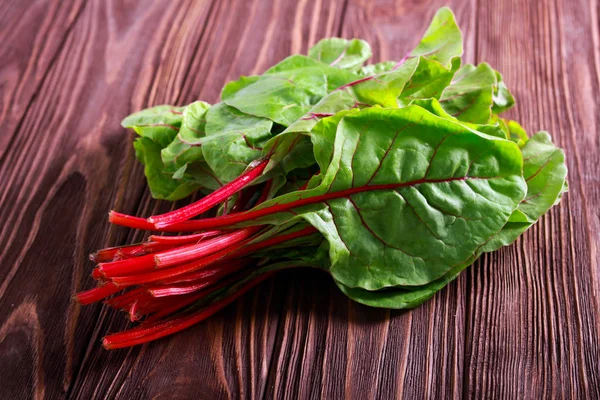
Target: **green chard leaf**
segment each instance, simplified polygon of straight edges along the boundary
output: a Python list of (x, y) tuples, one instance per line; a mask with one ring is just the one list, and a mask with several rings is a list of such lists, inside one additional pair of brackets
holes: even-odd
[[(525, 184), (521, 175), (522, 163), (520, 151), (514, 143), (478, 133), (456, 123), (437, 117), (416, 105), (400, 109), (365, 109), (344, 116), (338, 124), (324, 119), (312, 132), (315, 157), (320, 166), (322, 179), (316, 188), (277, 197), (264, 205), (284, 203), (310, 197), (324, 201), (295, 209), (295, 213), (306, 219), (324, 235), (330, 245), (331, 273), (334, 279), (347, 286), (374, 290), (397, 285), (414, 286), (423, 285), (441, 277), (473, 256), (479, 247), (503, 227), (514, 210), (525, 195)], [(268, 221), (281, 224), (289, 215), (278, 214)], [(390, 222), (390, 215), (394, 215), (395, 221)]]
[(148, 137), (139, 137), (134, 142), (134, 146), (136, 157), (144, 166), (144, 171), (150, 191), (153, 197), (157, 199), (163, 199), (172, 201), (186, 197), (198, 189), (198, 184), (194, 182), (186, 181), (173, 178), (173, 175), (164, 171), (164, 166), (160, 156), (161, 146)]
[(526, 198), (519, 207), (530, 219), (535, 220), (545, 213), (560, 200), (561, 195), (566, 191), (566, 179), (567, 169), (565, 163), (564, 151), (554, 145), (550, 136), (547, 132), (542, 131), (532, 136), (522, 149), (524, 162), (523, 173), (528, 186), (528, 192)]
[(478, 124), (486, 124), (491, 117), (493, 101), (493, 91), (496, 84), (496, 77), (493, 69), (486, 63), (481, 63), (477, 67), (469, 64), (464, 66), (458, 70), (451, 84), (444, 89), (440, 102), (446, 111), (451, 115), (462, 121)]
[(427, 99), (432, 98), (439, 99), (444, 91), (450, 83), (456, 72), (460, 66), (461, 60), (457, 57), (452, 59), (450, 68), (446, 67), (437, 61), (424, 57), (419, 57), (417, 66), (414, 72), (400, 94), (398, 101), (402, 104), (406, 105), (412, 101), (418, 99)]
[(145, 174), (149, 187), (154, 198), (174, 201), (188, 196), (199, 189), (204, 188), (214, 190), (222, 185), (203, 161), (201, 149), (192, 143), (202, 137), (205, 123), (204, 116), (210, 105), (199, 101), (184, 107), (178, 107), (163, 105), (149, 108), (126, 117), (121, 124), (125, 127), (132, 128), (141, 136), (134, 143), (136, 157), (145, 167)]
[[(289, 160), (286, 149), (293, 148), (294, 143), (303, 141), (297, 135), (306, 135), (322, 118), (344, 110), (376, 106), (395, 108), (407, 105), (416, 99), (439, 98), (452, 79), (456, 71), (460, 66), (460, 56), (462, 52), (462, 35), (450, 10), (444, 7), (438, 11), (424, 37), (409, 58), (400, 63), (388, 62), (365, 66), (357, 74), (361, 79), (349, 82), (324, 96), (302, 116), (297, 117), (280, 136), (265, 145), (266, 152), (275, 152), (272, 156), (274, 164), (285, 158)], [(298, 156), (306, 160), (307, 154), (303, 153)], [(290, 171), (289, 167), (283, 171)]]
[(375, 75), (392, 70), (399, 62), (393, 61), (385, 61), (379, 63), (366, 65), (357, 71), (357, 74), (362, 77), (372, 76)]
[(137, 134), (150, 139), (159, 145), (163, 148), (167, 146), (174, 138), (177, 134), (182, 123), (184, 107), (177, 107), (169, 105), (158, 105), (132, 114), (122, 120), (121, 125), (125, 128), (129, 128), (134, 129)]
[[(308, 136), (315, 125), (324, 118), (352, 110), (357, 110), (367, 107), (379, 106), (397, 108), (398, 104), (398, 98), (407, 83), (413, 75), (419, 64), (421, 58), (414, 58), (404, 63), (394, 70), (385, 72), (375, 76), (363, 78), (341, 87), (322, 98), (309, 112), (289, 126), (283, 133), (272, 139), (267, 143), (264, 149), (264, 155), (269, 154), (274, 164), (280, 164), (284, 172), (289, 172), (297, 165), (307, 165), (307, 160), (312, 159), (312, 149), (306, 145), (308, 139), (302, 136)], [(292, 152), (299, 144), (303, 146), (305, 152)], [(295, 158), (300, 158), (305, 163), (299, 162)]]
[[(376, 76), (366, 77), (341, 87), (322, 98), (309, 112), (289, 126), (283, 133), (270, 141), (265, 147), (265, 154), (270, 154), (272, 161), (281, 165), (286, 173), (299, 165), (311, 165), (306, 162), (311, 156), (309, 146), (304, 146), (304, 152), (297, 151), (293, 153), (289, 151), (300, 144), (305, 144), (307, 139), (300, 136), (308, 135), (311, 130), (321, 119), (344, 111), (378, 106), (390, 108), (397, 108), (400, 104), (414, 102), (416, 98), (430, 96), (439, 97), (456, 70), (448, 69), (436, 61), (429, 60), (423, 57), (419, 57), (408, 60), (399, 65), (394, 70), (383, 72)], [(305, 160), (304, 164), (297, 162), (295, 158)]]
[(355, 70), (359, 69), (372, 55), (371, 49), (368, 43), (362, 40), (356, 39), (348, 40), (340, 38), (328, 38), (320, 41), (308, 51), (308, 56), (331, 66), (342, 69)]
[(419, 306), (452, 281), (468, 266), (475, 262), (473, 257), (470, 260), (452, 269), (442, 277), (422, 286), (406, 287), (408, 286), (389, 287), (384, 289), (372, 291), (356, 287), (355, 288), (349, 287), (337, 281), (334, 282), (343, 293), (356, 302), (373, 307), (399, 309), (413, 308)]
[(457, 24), (453, 12), (447, 7), (442, 7), (436, 13), (423, 38), (410, 55), (413, 57), (421, 56), (425, 56), (430, 59), (437, 61), (444, 65), (448, 65), (453, 58), (462, 56), (463, 51), (462, 34)]
[(197, 101), (185, 107), (181, 127), (179, 131), (170, 144), (161, 151), (161, 156), (167, 171), (174, 172), (180, 169), (190, 163), (203, 161), (203, 156), (201, 148), (198, 145), (201, 138), (205, 136), (206, 114), (210, 107), (208, 103)]
[(503, 246), (511, 244), (553, 206), (557, 204), (568, 187), (566, 179), (567, 171), (563, 150), (553, 144), (550, 135), (546, 132), (538, 132), (522, 147), (523, 167), (523, 173), (527, 186), (527, 194), (525, 199), (521, 201), (517, 209), (513, 213), (508, 222), (498, 234), (481, 249), (486, 252), (494, 251)]
[(507, 120), (501, 119), (501, 122), (505, 125), (507, 133), (507, 137), (519, 145), (519, 147), (523, 147), (527, 143), (529, 139), (525, 130), (518, 122), (511, 120)]
[(421, 99), (413, 101), (409, 104), (413, 105), (417, 105), (425, 109), (435, 115), (453, 121), (471, 129), (476, 130), (482, 133), (499, 138), (508, 139), (507, 129), (503, 123), (497, 121), (492, 124), (492, 119), (486, 124), (478, 124), (462, 121), (451, 115), (445, 110), (440, 101), (433, 98), (430, 99)]
[(202, 152), (207, 163), (218, 178), (223, 182), (228, 182), (238, 177), (247, 167), (253, 161), (259, 158), (263, 147), (267, 140), (271, 138), (272, 121), (268, 119), (246, 114), (224, 103), (219, 103), (211, 108), (207, 114), (206, 135), (202, 142)]
[(495, 71), (496, 79), (496, 84), (494, 88), (493, 95), (493, 106), (492, 110), (494, 114), (499, 114), (511, 108), (515, 103), (514, 98), (508, 89), (504, 82), (501, 74), (497, 71)]
[(260, 76), (241, 76), (238, 80), (227, 83), (222, 90), (221, 94), (221, 98), (223, 101), (229, 99), (239, 91), (244, 88), (252, 84), (257, 82), (260, 78)]
[(236, 91), (228, 90), (227, 95), (223, 100), (226, 104), (239, 110), (244, 113), (258, 117), (267, 118), (281, 125), (287, 127), (301, 117), (326, 94), (338, 87), (357, 79), (357, 75), (349, 71), (333, 67), (311, 58), (300, 55), (295, 55), (287, 58), (264, 73), (259, 79)]
[(183, 118), (184, 107), (177, 107), (169, 105), (160, 105), (145, 109), (130, 115), (121, 122), (122, 127), (131, 128), (140, 136), (134, 140), (135, 157), (144, 165), (144, 172), (153, 198), (174, 200), (191, 194), (195, 188), (187, 182), (173, 180), (172, 174), (165, 173), (161, 157), (161, 150), (169, 144), (176, 136), (179, 131)]
[(478, 250), (475, 257), (465, 263), (454, 268), (444, 276), (426, 285), (415, 287), (397, 287), (374, 291), (357, 288), (351, 288), (336, 281), (338, 286), (347, 296), (360, 303), (375, 307), (395, 308), (399, 309), (416, 307), (431, 297), (459, 275), (461, 271), (474, 262), (476, 258), (484, 252), (492, 252), (503, 246), (509, 245), (532, 225), (554, 205), (558, 203), (563, 193), (567, 191), (566, 170), (563, 151), (553, 145), (549, 136), (546, 132), (540, 132), (532, 137), (523, 150), (525, 176), (528, 187), (527, 197), (520, 203), (518, 208), (512, 213), (506, 225), (483, 245)]

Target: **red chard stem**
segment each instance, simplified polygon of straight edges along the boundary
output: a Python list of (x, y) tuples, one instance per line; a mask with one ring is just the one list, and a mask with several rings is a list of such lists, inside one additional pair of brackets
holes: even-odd
[(218, 189), (209, 195), (189, 205), (167, 213), (150, 217), (148, 220), (155, 228), (159, 229), (168, 227), (179, 222), (185, 221), (203, 213), (216, 205), (221, 203), (225, 200), (245, 187), (261, 176), (270, 159), (265, 159), (258, 162), (257, 164), (234, 180)]
[(249, 237), (258, 231), (259, 227), (252, 227), (243, 229), (211, 239), (196, 244), (178, 248), (164, 252), (158, 253), (154, 256), (157, 268), (162, 268), (184, 263), (190, 261), (195, 260), (214, 253), (218, 251), (229, 247)]
[(259, 276), (248, 283), (233, 294), (191, 314), (182, 316), (175, 316), (164, 321), (132, 329), (122, 332), (106, 336), (103, 340), (103, 346), (107, 349), (116, 349), (146, 343), (180, 331), (196, 324), (211, 316), (225, 307), (234, 301), (253, 287), (273, 275), (273, 271)]
[(196, 234), (176, 236), (172, 236), (152, 235), (149, 238), (150, 241), (159, 243), (172, 244), (176, 245), (183, 244), (196, 243), (201, 240), (206, 239), (213, 237), (218, 236), (225, 232), (218, 230), (213, 230)]
[(75, 298), (80, 304), (85, 305), (92, 304), (120, 291), (123, 289), (110, 282), (84, 292), (76, 293)]

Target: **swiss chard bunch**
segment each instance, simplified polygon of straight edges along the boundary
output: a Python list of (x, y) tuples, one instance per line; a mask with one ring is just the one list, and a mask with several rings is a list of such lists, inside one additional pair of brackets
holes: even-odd
[[(106, 299), (107, 305), (127, 311), (132, 321), (142, 320), (139, 327), (104, 337), (104, 347), (119, 348), (147, 342), (185, 328), (212, 315), (253, 286), (283, 268), (312, 267), (326, 271), (345, 294), (357, 302), (377, 307), (411, 308), (424, 302), (483, 254), (510, 244), (553, 206), (567, 189), (564, 152), (553, 144), (549, 134), (541, 131), (530, 137), (518, 123), (498, 116), (515, 102), (499, 73), (487, 64), (471, 65), (461, 63), (462, 37), (451, 10), (442, 7), (415, 49), (397, 62), (363, 65), (372, 53), (364, 40), (324, 39), (305, 54), (288, 57), (259, 76), (243, 77), (224, 86), (221, 103), (213, 105), (198, 101), (184, 107), (158, 106), (128, 116), (122, 123), (140, 134), (134, 144), (137, 158), (144, 164), (149, 186), (154, 198), (176, 200), (198, 190), (212, 192), (197, 202), (165, 214), (142, 218), (111, 211), (111, 223), (147, 231), (183, 233), (176, 236), (151, 234), (147, 242), (99, 251), (91, 256), (98, 264), (92, 274), (101, 283), (95, 288), (76, 296), (84, 304)], [(216, 207), (215, 217), (194, 218)]]

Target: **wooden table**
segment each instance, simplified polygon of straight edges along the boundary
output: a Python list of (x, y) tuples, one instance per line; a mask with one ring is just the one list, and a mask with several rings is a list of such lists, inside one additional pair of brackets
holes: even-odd
[(373, 309), (352, 303), (323, 275), (309, 271), (286, 272), (263, 284), (208, 321), (168, 339), (128, 350), (104, 351), (98, 342), (103, 333), (128, 326), (123, 316), (98, 305), (82, 308), (70, 300), (72, 292), (93, 286), (87, 256), (93, 249), (140, 240), (139, 233), (108, 226), (106, 212), (111, 208), (143, 216), (170, 207), (150, 199), (141, 167), (133, 158), (132, 135), (118, 125), (123, 116), (149, 105), (168, 103), (182, 105), (199, 98), (214, 103), (225, 81), (259, 72), (291, 53), (303, 52), (320, 38), (335, 35), (364, 38), (373, 44), (375, 59), (398, 59), (415, 44), (442, 1), (294, 0), (107, 1), (101, 0), (1, 0), (0, 13), (0, 399), (54, 398), (203, 398), (356, 398), (543, 398), (600, 399), (600, 273), (598, 247), (600, 236), (600, 95), (600, 5), (597, 0), (516, 1), (450, 0), (466, 38), (465, 55), (469, 62), (487, 61), (500, 70), (519, 101), (510, 115), (531, 131), (547, 128), (568, 156), (570, 192), (563, 201), (515, 244), (483, 259), (422, 307), (406, 312)]

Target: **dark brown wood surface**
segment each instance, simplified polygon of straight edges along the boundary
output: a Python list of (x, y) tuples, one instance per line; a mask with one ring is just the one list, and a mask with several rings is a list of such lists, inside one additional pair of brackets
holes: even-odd
[(144, 182), (142, 169), (132, 156), (131, 135), (118, 125), (122, 117), (135, 110), (160, 103), (185, 104), (199, 98), (214, 103), (224, 83), (241, 75), (257, 73), (291, 53), (302, 52), (323, 36), (363, 37), (372, 44), (376, 60), (401, 58), (414, 44), (443, 0), (200, 0), (196, 1), (46, 0), (0, 0), (0, 399), (53, 398), (185, 399), (326, 398), (380, 399), (405, 398), (600, 399), (600, 155), (600, 4), (593, 0), (450, 0), (466, 38), (465, 54), (469, 62), (487, 61), (502, 71), (519, 104), (509, 113), (531, 131), (546, 128), (567, 152), (570, 192), (562, 202), (512, 246), (485, 257), (422, 307), (406, 312), (372, 309), (350, 302), (320, 273), (303, 270), (281, 273), (207, 321), (173, 337), (129, 350), (104, 351), (98, 342), (102, 335), (128, 326), (123, 316), (100, 306), (80, 307), (70, 300), (72, 292), (91, 287), (89, 252), (97, 248), (134, 241), (139, 233), (108, 226), (105, 213), (111, 208), (142, 215), (172, 206), (151, 200)]

